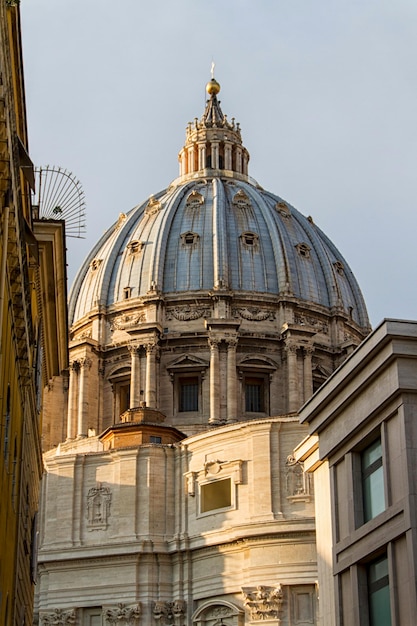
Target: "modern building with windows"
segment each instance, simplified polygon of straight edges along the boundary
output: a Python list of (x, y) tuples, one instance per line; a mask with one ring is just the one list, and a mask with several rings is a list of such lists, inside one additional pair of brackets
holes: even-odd
[(304, 406), (299, 414), (301, 422), (309, 425), (311, 436), (296, 449), (296, 458), (315, 475), (317, 539), (321, 608), (325, 624), (341, 626), (396, 626), (415, 623), (417, 612), (417, 535), (416, 480), (417, 444), (417, 322), (385, 320), (366, 339)]
[(366, 336), (370, 329), (365, 305), (357, 283), (345, 259), (317, 225), (277, 195), (265, 190), (249, 176), (249, 153), (243, 145), (239, 124), (224, 115), (217, 97), (221, 87), (214, 78), (207, 84), (208, 100), (202, 116), (187, 126), (185, 143), (179, 154), (180, 174), (167, 188), (120, 216), (93, 249), (77, 274), (70, 296), (70, 372), (68, 389), (58, 383), (48, 390), (44, 436), (45, 464), (36, 612), (42, 626), (55, 623), (89, 626), (156, 624), (236, 626), (266, 620), (270, 625), (303, 626), (320, 623), (312, 479), (291, 453), (308, 432), (308, 426), (299, 423), (297, 411)]

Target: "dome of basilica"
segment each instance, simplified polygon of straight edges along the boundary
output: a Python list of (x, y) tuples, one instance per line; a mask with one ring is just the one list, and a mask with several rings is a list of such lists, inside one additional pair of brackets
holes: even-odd
[(189, 298), (198, 298), (213, 291), (226, 291), (259, 297), (293, 299), (341, 311), (361, 327), (369, 327), (365, 304), (355, 277), (339, 251), (314, 223), (277, 195), (261, 188), (247, 173), (249, 154), (242, 145), (240, 129), (233, 119), (230, 123), (222, 112), (217, 96), (220, 86), (215, 80), (215, 90), (211, 81), (206, 88), (210, 96), (203, 117), (188, 125), (186, 143), (180, 154), (180, 176), (165, 190), (158, 193), (120, 217), (96, 245), (81, 268), (75, 281), (70, 298), (70, 322), (75, 323), (96, 308), (108, 307), (124, 301), (159, 294), (169, 300), (182, 294)]
[(104, 430), (119, 421), (125, 412), (143, 406), (162, 413), (168, 424), (189, 436), (210, 426), (295, 412), (364, 338), (370, 329), (365, 304), (355, 277), (341, 254), (310, 217), (306, 217), (279, 196), (264, 189), (248, 175), (249, 153), (242, 143), (240, 125), (223, 114), (218, 97), (220, 86), (214, 79), (207, 84), (208, 99), (202, 117), (187, 125), (185, 143), (179, 154), (180, 176), (166, 188), (120, 217), (95, 246), (77, 274), (70, 296), (69, 315), (71, 329), (69, 350), (71, 365), (68, 418), (68, 438)]

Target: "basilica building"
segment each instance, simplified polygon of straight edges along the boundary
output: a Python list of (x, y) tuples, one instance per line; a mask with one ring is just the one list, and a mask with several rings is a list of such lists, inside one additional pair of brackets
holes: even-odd
[(220, 85), (213, 77), (207, 85), (208, 98), (203, 115), (187, 125), (184, 148), (179, 153), (179, 178), (128, 212), (121, 213), (81, 266), (69, 297), (69, 376), (56, 377), (48, 390), (44, 413), (45, 476), (43, 480), (36, 613), (40, 625), (120, 626), (242, 626), (263, 621), (272, 626), (305, 626), (321, 624), (315, 533), (313, 478), (292, 452), (308, 433), (308, 425), (299, 421), (298, 410), (371, 331), (363, 297), (346, 260), (310, 217), (306, 217), (279, 196), (262, 188), (249, 174), (249, 153), (243, 144), (239, 123), (223, 114), (219, 99)]

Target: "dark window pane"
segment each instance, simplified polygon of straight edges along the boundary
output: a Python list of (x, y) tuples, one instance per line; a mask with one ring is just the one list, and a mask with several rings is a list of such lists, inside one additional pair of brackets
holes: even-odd
[(262, 379), (246, 379), (245, 386), (245, 408), (246, 412), (264, 412), (264, 385)]
[(362, 484), (364, 515), (364, 522), (368, 521), (380, 513), (385, 510), (384, 478), (383, 474), (382, 457), (382, 451), (381, 440), (379, 439), (363, 451), (361, 456), (362, 472)]
[(389, 585), (388, 570), (388, 561), (386, 556), (385, 556), (368, 565), (368, 588), (369, 608), (370, 626), (391, 626), (391, 618)]
[(182, 412), (194, 411), (198, 411), (198, 390), (199, 392), (198, 377), (193, 377), (191, 378), (186, 378), (180, 379), (179, 390), (179, 411)]

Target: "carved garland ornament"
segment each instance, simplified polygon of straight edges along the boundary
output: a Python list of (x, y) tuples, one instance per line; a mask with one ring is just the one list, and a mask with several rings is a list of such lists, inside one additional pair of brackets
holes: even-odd
[(241, 317), (247, 320), (254, 321), (263, 321), (268, 319), (272, 321), (275, 319), (275, 315), (273, 311), (270, 311), (253, 307), (246, 307), (244, 308), (234, 308), (231, 314), (235, 317)]
[(202, 317), (206, 317), (209, 313), (208, 309), (200, 307), (192, 307), (188, 305), (184, 305), (186, 306), (171, 308), (167, 310), (167, 319), (171, 319), (172, 316), (176, 319), (180, 321), (186, 321), (198, 319)]
[(244, 606), (249, 611), (251, 621), (257, 621), (271, 619), (279, 619), (281, 613), (284, 600), (284, 596), (281, 585), (277, 584), (276, 586), (262, 586), (260, 585), (255, 588), (242, 588), (242, 593), (244, 597)]
[(105, 610), (104, 615), (106, 620), (110, 625), (114, 626), (118, 625), (121, 626), (134, 626), (139, 619), (141, 615), (141, 607), (140, 603), (137, 604), (131, 607), (127, 607), (124, 603), (119, 603), (117, 608), (109, 608)]
[(52, 612), (40, 614), (41, 626), (65, 626), (69, 625), (76, 624), (76, 609), (69, 610), (65, 610), (57, 608)]
[(133, 314), (123, 314), (113, 319), (111, 323), (111, 330), (122, 330), (127, 328), (131, 328), (145, 321), (146, 321), (146, 317), (145, 313), (139, 313), (137, 312)]

